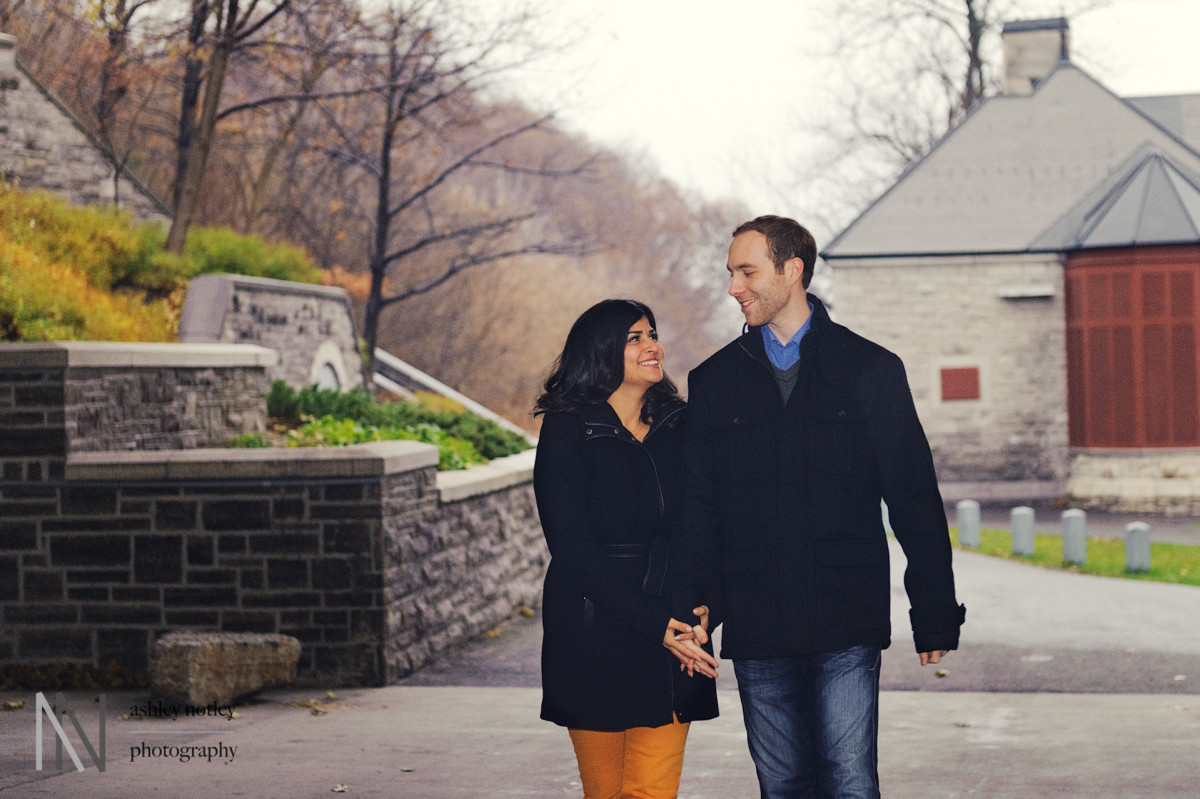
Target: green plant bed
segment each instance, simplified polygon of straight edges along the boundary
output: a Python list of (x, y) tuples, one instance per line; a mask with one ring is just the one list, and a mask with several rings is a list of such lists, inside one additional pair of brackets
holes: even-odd
[(443, 430), (433, 425), (419, 424), (411, 427), (363, 425), (351, 419), (337, 419), (331, 416), (326, 416), (308, 421), (296, 429), (288, 431), (287, 447), (340, 446), (378, 441), (397, 440), (412, 440), (437, 446), (439, 451), (438, 471), (446, 471), (467, 469), (470, 465), (487, 463), (488, 459), (479, 454), (472, 442), (450, 436)]
[(1200, 586), (1200, 547), (1183, 544), (1150, 543), (1150, 555), (1151, 569), (1141, 572), (1130, 572), (1125, 569), (1125, 542), (1121, 540), (1093, 538), (1087, 539), (1087, 562), (1078, 566), (1062, 560), (1062, 541), (1059, 535), (1035, 534), (1034, 553), (1030, 556), (1013, 556), (1012, 551), (1011, 532), (988, 528), (981, 529), (981, 545), (978, 549), (963, 547), (959, 543), (958, 528), (951, 527), (950, 532), (953, 547), (1047, 568), (1056, 568), (1078, 573)]
[[(492, 420), (483, 418), (445, 401), (431, 399), (413, 402), (376, 402), (364, 387), (345, 392), (310, 386), (297, 391), (280, 379), (273, 383), (267, 397), (268, 416), (286, 430), (286, 446), (339, 446), (385, 440), (413, 440), (436, 445), (439, 450), (439, 470), (457, 470), (530, 449), (531, 445), (524, 437), (501, 427)], [(269, 446), (269, 442), (259, 434), (236, 438), (229, 446), (250, 447)]]

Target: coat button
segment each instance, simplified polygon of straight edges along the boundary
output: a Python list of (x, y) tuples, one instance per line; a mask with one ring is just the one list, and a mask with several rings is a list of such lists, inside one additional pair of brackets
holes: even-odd
[(587, 428), (585, 431), (586, 436), (587, 435), (591, 435), (592, 434), (592, 430), (591, 428)]
[(845, 418), (847, 415), (847, 411), (843, 409), (838, 411), (838, 417), (841, 418)]

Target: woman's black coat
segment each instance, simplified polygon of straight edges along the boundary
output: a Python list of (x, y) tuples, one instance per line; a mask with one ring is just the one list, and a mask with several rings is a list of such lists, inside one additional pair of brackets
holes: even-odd
[(690, 678), (661, 643), (671, 615), (667, 600), (671, 587), (662, 585), (669, 555), (665, 520), (675, 515), (683, 492), (682, 448), (686, 410), (681, 402), (659, 413), (642, 443), (622, 426), (614, 410), (605, 402), (566, 412), (546, 414), (540, 434), (534, 473), (534, 487), (543, 530), (552, 556), (544, 584), (541, 717), (566, 727), (602, 731), (669, 725), (673, 711), (682, 722), (717, 716), (714, 680), (698, 674)]

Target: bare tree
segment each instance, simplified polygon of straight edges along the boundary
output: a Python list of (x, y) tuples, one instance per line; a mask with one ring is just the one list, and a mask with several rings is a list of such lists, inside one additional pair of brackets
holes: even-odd
[(208, 158), (213, 145), (221, 106), (221, 96), (230, 62), (236, 52), (265, 44), (272, 22), (291, 5), (292, 0), (192, 0), (186, 28), (186, 46), (179, 120), (173, 218), (166, 245), (168, 252), (181, 253), (197, 205)]
[[(154, 95), (155, 80), (146, 81), (144, 73), (150, 68), (143, 48), (133, 44), (135, 18), (144, 10), (154, 5), (159, 0), (95, 0), (93, 8), (97, 26), (104, 37), (105, 47), (98, 71), (95, 102), (92, 106), (97, 139), (113, 161), (113, 201), (119, 205), (121, 176), (125, 172), (136, 144), (129, 132)], [(143, 80), (135, 82), (130, 78), (134, 70), (143, 72)]]
[[(325, 104), (321, 108), (334, 140), (322, 148), (326, 154), (361, 171), (370, 187), (368, 265), (371, 281), (362, 327), (369, 359), (373, 359), (381, 313), (388, 307), (433, 290), (470, 268), (530, 255), (581, 254), (588, 247), (582, 236), (551, 230), (533, 192), (509, 190), (508, 180), (561, 178), (580, 174), (587, 164), (561, 162), (550, 149), (536, 160), (519, 162), (499, 156), (507, 143), (550, 129), (550, 116), (531, 116), (482, 104), (480, 94), (496, 74), (528, 61), (534, 54), (525, 38), (529, 15), (524, 11), (483, 29), (461, 27), (463, 12), (444, 0), (395, 2), (365, 24), (370, 35), (356, 61), (364, 70), (361, 80), (372, 89), (361, 97), (347, 97), (345, 105)], [(411, 268), (417, 261), (434, 268), (423, 273)]]

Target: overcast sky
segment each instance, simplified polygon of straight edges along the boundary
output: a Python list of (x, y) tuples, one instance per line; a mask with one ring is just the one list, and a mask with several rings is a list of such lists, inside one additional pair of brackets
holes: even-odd
[[(579, 43), (524, 80), (523, 94), (552, 97), (565, 125), (598, 141), (649, 154), (670, 179), (712, 197), (735, 196), (757, 207), (765, 199), (759, 178), (780, 163), (783, 152), (796, 145), (796, 132), (788, 120), (794, 118), (829, 69), (806, 44), (822, 36), (820, 10), (828, 0), (562, 0), (552, 0), (553, 15), (568, 37), (579, 37)], [(1076, 62), (1121, 96), (1200, 92), (1200, 61), (1195, 42), (1200, 26), (1200, 0), (1115, 0), (1112, 7), (1071, 21), (1072, 54)]]

